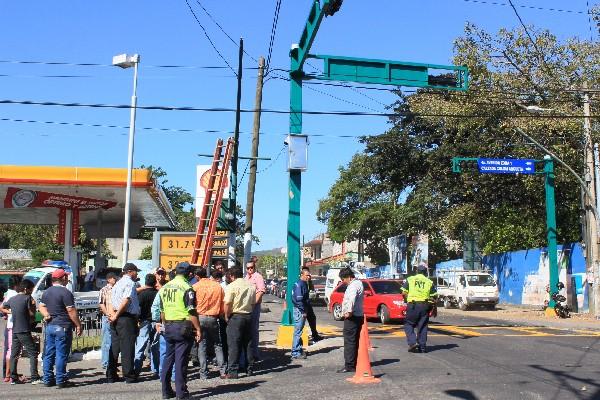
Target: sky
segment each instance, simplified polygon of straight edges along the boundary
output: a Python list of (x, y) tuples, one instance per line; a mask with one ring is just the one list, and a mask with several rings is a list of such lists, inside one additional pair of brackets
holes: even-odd
[[(174, 0), (32, 1), (4, 1), (0, 16), (0, 100), (26, 100), (70, 103), (129, 104), (132, 90), (132, 71), (110, 66), (114, 54), (141, 54), (138, 88), (138, 106), (166, 106), (235, 109), (237, 80), (223, 59), (237, 72), (238, 47), (215, 25), (215, 20), (235, 42), (243, 36), (244, 42), (242, 109), (254, 109), (257, 62), (250, 57), (267, 56), (276, 0)], [(371, 1), (345, 0), (339, 12), (323, 21), (310, 53), (443, 64), (451, 63), (454, 39), (461, 35), (467, 20), (491, 32), (520, 25), (507, 0), (387, 0)], [(126, 168), (129, 109), (117, 109), (0, 104), (0, 164)], [(181, 186), (195, 194), (196, 165), (209, 162), (197, 154), (213, 153), (216, 139), (230, 137), (235, 125), (234, 112), (137, 110), (134, 166), (147, 165), (161, 166), (168, 174), (168, 184)], [(347, 164), (355, 153), (362, 151), (358, 136), (382, 134), (389, 126), (385, 117), (304, 115), (303, 130), (310, 139), (308, 170), (302, 174), (301, 232), (306, 242), (327, 229), (315, 219), (319, 199), (324, 198), (339, 174), (338, 168)], [(288, 208), (285, 138), (289, 128), (289, 115), (262, 113), (259, 155), (273, 160), (259, 161), (254, 212), (254, 233), (261, 239), (256, 251), (285, 246)], [(272, 53), (271, 72), (263, 87), (263, 109), (289, 110), (289, 82), (278, 78), (287, 76), (290, 44), (298, 43), (312, 0), (282, 0)], [(586, 0), (512, 0), (525, 23), (550, 30), (561, 38), (574, 37), (591, 38)], [(303, 90), (304, 110), (381, 112), (396, 99), (391, 92), (326, 86), (313, 86), (313, 90)], [(241, 114), (240, 156), (250, 156), (253, 114)], [(239, 160), (240, 185), (239, 204), (246, 207), (247, 161)], [(103, 64), (98, 66), (23, 64), (16, 61), (29, 61)], [(202, 26), (223, 58), (210, 45)], [(164, 64), (182, 66), (187, 68), (163, 68)], [(314, 67), (306, 66), (305, 71), (315, 73)], [(309, 61), (318, 70), (318, 60)]]

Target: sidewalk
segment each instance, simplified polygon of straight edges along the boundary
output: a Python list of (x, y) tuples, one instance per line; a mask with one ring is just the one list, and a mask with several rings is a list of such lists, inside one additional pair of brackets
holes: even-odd
[[(198, 369), (190, 365), (188, 386), (195, 398), (237, 399), (241, 397), (256, 399), (297, 399), (296, 391), (287, 392), (298, 386), (299, 382), (311, 382), (305, 390), (307, 396), (333, 400), (338, 398), (337, 393), (343, 393), (347, 399), (362, 399), (368, 397), (368, 388), (354, 388), (346, 385), (344, 377), (336, 376), (335, 371), (343, 362), (342, 337), (331, 337), (307, 348), (311, 355), (308, 360), (290, 360), (290, 349), (278, 349), (275, 344), (283, 308), (283, 304), (278, 300), (267, 299), (263, 304), (261, 316), (260, 335), (261, 361), (257, 364), (255, 376), (247, 377), (243, 373), (238, 381), (224, 381), (217, 377), (207, 380), (199, 379)], [(53, 388), (49, 389), (41, 385), (34, 386), (28, 384), (12, 386), (5, 383), (0, 385), (3, 400), (21, 399), (26, 400), (54, 398), (80, 400), (84, 398), (93, 398), (97, 400), (119, 399), (130, 400), (134, 395), (136, 400), (157, 399), (161, 397), (160, 381), (151, 378), (150, 373), (144, 368), (139, 383), (132, 385), (121, 383), (106, 384), (104, 377), (106, 372), (100, 367), (100, 360), (90, 360), (86, 358), (68, 362), (68, 370), (75, 388), (61, 390)], [(29, 364), (27, 359), (20, 359), (18, 365), (19, 373), (29, 377)], [(336, 385), (342, 385), (327, 396), (321, 394), (321, 387), (329, 387), (332, 377)], [(4, 324), (0, 324), (0, 335), (3, 335)], [(38, 371), (42, 372), (41, 362)]]
[(473, 310), (463, 311), (454, 308), (446, 309), (442, 307), (438, 307), (438, 312), (440, 316), (447, 315), (470, 317), (474, 317), (509, 323), (531, 326), (542, 326), (551, 328), (566, 329), (572, 330), (579, 329), (600, 330), (600, 321), (589, 314), (571, 314), (571, 318), (565, 319), (561, 319), (557, 317), (546, 317), (541, 307), (527, 306), (520, 306), (504, 304), (500, 304), (495, 311), (485, 310)]

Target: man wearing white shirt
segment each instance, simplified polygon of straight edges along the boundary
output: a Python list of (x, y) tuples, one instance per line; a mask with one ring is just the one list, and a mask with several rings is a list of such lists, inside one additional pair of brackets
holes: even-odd
[(84, 291), (92, 291), (94, 286), (95, 274), (94, 267), (90, 266), (89, 270), (84, 279), (84, 282), (85, 286)]
[[(7, 322), (6, 327), (4, 331), (3, 356), (3, 374), (4, 382), (10, 382), (10, 358), (12, 347), (12, 327), (13, 329), (12, 315), (7, 313), (6, 318)], [(9, 301), (9, 299), (17, 294), (17, 292), (15, 289), (18, 285), (17, 280), (13, 278), (11, 281), (10, 288), (5, 292), (3, 302)]]

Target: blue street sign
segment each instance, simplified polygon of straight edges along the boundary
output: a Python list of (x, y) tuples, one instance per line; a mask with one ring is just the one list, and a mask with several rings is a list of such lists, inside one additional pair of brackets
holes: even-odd
[(480, 173), (501, 174), (535, 174), (535, 164), (534, 160), (522, 159), (496, 159), (478, 158), (478, 168)]

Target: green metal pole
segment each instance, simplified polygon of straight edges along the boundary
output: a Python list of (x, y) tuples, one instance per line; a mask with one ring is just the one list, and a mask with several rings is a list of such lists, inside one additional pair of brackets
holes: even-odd
[[(289, 200), (287, 243), (287, 275), (286, 308), (283, 313), (281, 323), (284, 325), (293, 325), (293, 316), (292, 291), (293, 285), (299, 277), (300, 271), (300, 257), (301, 253), (300, 242), (300, 215), (301, 193), (301, 171), (292, 169), (289, 173), (289, 188), (288, 192)], [(302, 78), (303, 72), (299, 69), (299, 63), (297, 57), (297, 49), (293, 49), (290, 54), (291, 58), (290, 91), (290, 134), (302, 134)]]
[[(544, 158), (545, 187), (546, 199), (546, 214), (547, 236), (547, 245), (549, 268), (549, 278), (550, 292), (557, 290), (556, 285), (558, 282), (558, 271), (557, 248), (556, 215), (555, 198), (554, 177), (555, 179), (554, 168), (554, 163), (551, 157), (547, 155)], [(549, 303), (549, 307), (554, 307), (554, 301), (550, 298)]]

